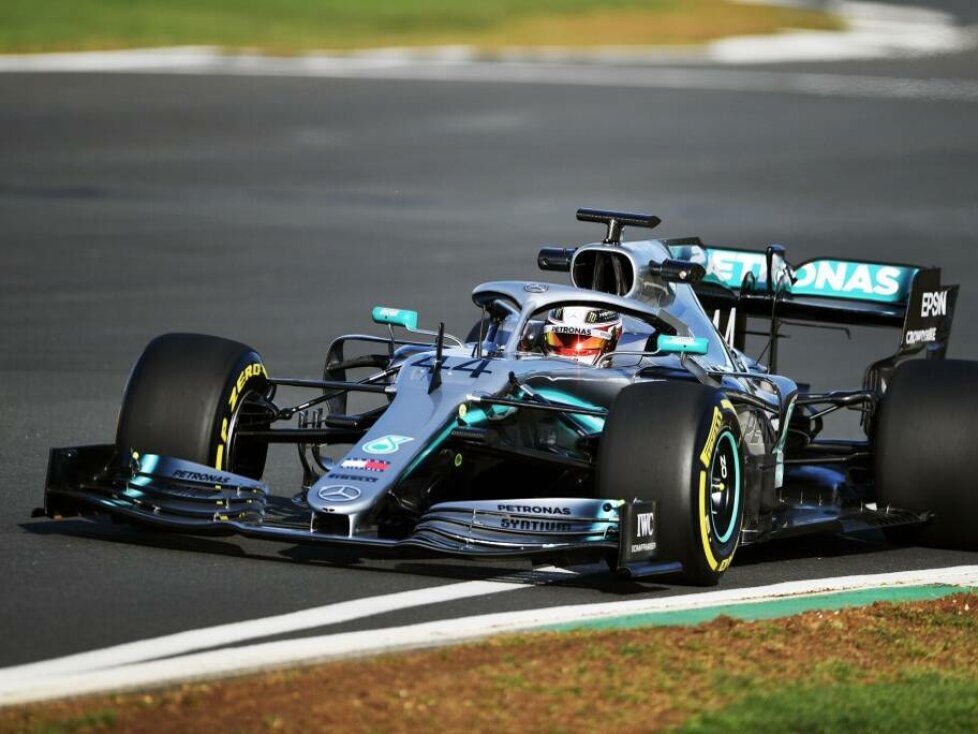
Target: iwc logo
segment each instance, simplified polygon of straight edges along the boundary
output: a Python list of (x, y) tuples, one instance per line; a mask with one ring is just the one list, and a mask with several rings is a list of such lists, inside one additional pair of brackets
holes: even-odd
[(321, 500), (329, 502), (350, 502), (360, 497), (361, 493), (360, 489), (349, 485), (332, 485), (321, 488), (318, 492), (318, 496)]

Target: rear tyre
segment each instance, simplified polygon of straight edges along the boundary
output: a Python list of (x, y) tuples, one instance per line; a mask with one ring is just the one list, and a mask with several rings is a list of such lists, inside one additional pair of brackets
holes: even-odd
[(974, 407), (973, 396), (978, 394), (978, 361), (925, 359), (909, 361), (900, 365), (892, 376), (877, 413), (874, 440), (877, 505), (933, 513), (932, 519), (919, 529), (907, 528), (896, 534), (887, 534), (891, 540), (949, 548), (978, 549), (978, 456), (975, 449), (978, 432), (978, 412)]
[(195, 334), (165, 334), (151, 341), (133, 368), (124, 395), (117, 428), (116, 446), (120, 453), (153, 453), (192, 461), (255, 478), (261, 478), (267, 454), (267, 442), (235, 438), (235, 429), (244, 423), (268, 423), (252, 400), (268, 391), (267, 372), (258, 353), (246, 345), (218, 337)]
[(604, 426), (598, 457), (597, 488), (599, 498), (656, 501), (658, 558), (663, 561), (679, 560), (683, 565), (683, 581), (700, 586), (714, 586), (729, 566), (739, 543), (744, 509), (744, 476), (740, 427), (731, 403), (717, 390), (692, 382), (647, 382), (628, 386), (617, 395)]

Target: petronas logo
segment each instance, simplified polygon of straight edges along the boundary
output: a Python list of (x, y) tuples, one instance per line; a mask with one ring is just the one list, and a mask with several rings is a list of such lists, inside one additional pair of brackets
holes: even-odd
[(377, 455), (381, 455), (392, 454), (398, 451), (401, 445), (414, 440), (412, 437), (396, 435), (388, 435), (373, 440), (366, 443), (362, 446), (362, 450), (367, 453)]

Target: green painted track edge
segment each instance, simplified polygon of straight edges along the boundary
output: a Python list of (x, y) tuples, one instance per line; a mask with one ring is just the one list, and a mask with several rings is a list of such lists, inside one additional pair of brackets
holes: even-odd
[(778, 618), (810, 611), (829, 611), (852, 607), (864, 606), (877, 602), (900, 602), (934, 600), (956, 593), (975, 592), (974, 588), (950, 585), (922, 585), (916, 586), (865, 589), (813, 595), (798, 596), (755, 602), (738, 603), (683, 610), (654, 612), (587, 621), (550, 625), (536, 629), (543, 631), (566, 631), (588, 629), (625, 629), (654, 626), (693, 625), (710, 621), (720, 616), (725, 616), (748, 621)]

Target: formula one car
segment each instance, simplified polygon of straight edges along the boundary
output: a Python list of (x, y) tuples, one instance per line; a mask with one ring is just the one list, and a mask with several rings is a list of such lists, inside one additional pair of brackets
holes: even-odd
[[(321, 380), (271, 377), (255, 349), (213, 335), (167, 334), (152, 341), (135, 364), (126, 388), (114, 444), (51, 450), (43, 514), (52, 518), (101, 513), (144, 526), (198, 535), (237, 535), (324, 545), (358, 555), (443, 556), (483, 559), (514, 557), (569, 562), (602, 559), (623, 576), (677, 573), (688, 584), (714, 585), (730, 565), (738, 546), (810, 532), (879, 528), (892, 537), (960, 548), (976, 547), (978, 494), (971, 464), (978, 419), (967, 399), (978, 390), (978, 363), (944, 360), (958, 287), (942, 285), (938, 268), (822, 258), (790, 266), (780, 245), (757, 251), (709, 247), (696, 238), (622, 241), (622, 227), (654, 228), (661, 220), (651, 215), (581, 209), (577, 218), (607, 227), (603, 242), (540, 251), (537, 264), (545, 271), (569, 272), (572, 285), (520, 281), (484, 282), (471, 294), (481, 316), (466, 339), (419, 328), (417, 312), (377, 306), (371, 314), (387, 335), (342, 335), (328, 346)], [(866, 325), (903, 329), (897, 353), (870, 365), (860, 388), (816, 394), (777, 372), (778, 344), (786, 323)], [(302, 471), (301, 490), (292, 499), (271, 495), (261, 480), (269, 443), (296, 443)], [(865, 441), (821, 438), (824, 415), (842, 409), (860, 411)], [(745, 354), (746, 335), (764, 335), (766, 365)], [(276, 395), (307, 389), (308, 400), (287, 406)]]

